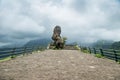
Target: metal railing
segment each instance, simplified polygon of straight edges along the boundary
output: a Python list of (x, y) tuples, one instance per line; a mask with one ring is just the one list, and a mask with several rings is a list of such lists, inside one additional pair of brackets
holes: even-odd
[(120, 50), (108, 49), (101, 49), (95, 48), (85, 47), (81, 47), (82, 50), (86, 49), (91, 55), (92, 53), (95, 54), (99, 54), (105, 57), (116, 61), (116, 62), (120, 61)]
[(33, 51), (41, 50), (43, 48), (39, 46), (34, 46), (32, 47), (26, 47), (12, 48), (0, 48), (0, 59), (2, 59), (7, 57), (11, 57), (12, 59), (13, 56), (17, 56), (23, 54), (23, 55), (28, 54), (32, 54)]

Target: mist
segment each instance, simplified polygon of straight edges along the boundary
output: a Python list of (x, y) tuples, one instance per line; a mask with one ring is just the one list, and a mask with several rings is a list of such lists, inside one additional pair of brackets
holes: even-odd
[(13, 1), (7, 0), (0, 0), (0, 45), (4, 45), (16, 42), (23, 42), (39, 38), (51, 38), (53, 30), (53, 28), (57, 25), (61, 26), (62, 30), (62, 36), (67, 37), (67, 42), (71, 42), (92, 43), (98, 40), (107, 40), (120, 41), (120, 33), (119, 35), (120, 29), (120, 1), (118, 0), (49, 0), (22, 0), (11, 0)]

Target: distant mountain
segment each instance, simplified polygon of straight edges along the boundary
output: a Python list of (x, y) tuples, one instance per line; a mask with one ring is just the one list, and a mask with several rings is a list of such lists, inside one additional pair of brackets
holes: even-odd
[(109, 49), (113, 47), (110, 46), (114, 43), (114, 41), (106, 40), (99, 40), (92, 44), (92, 47), (99, 48)]
[(46, 38), (44, 39), (39, 39), (31, 40), (27, 42), (20, 42), (12, 43), (8, 45), (1, 46), (0, 48), (11, 48), (20, 47), (33, 46), (44, 46), (44, 47), (48, 45), (51, 41), (51, 39)]
[(120, 41), (116, 42), (115, 42), (111, 45), (112, 49), (118, 49), (116, 50), (120, 49)]
[(22, 47), (27, 43), (25, 42), (18, 42), (20, 43), (16, 42), (18, 43), (13, 43), (6, 45), (0, 47), (1, 48), (13, 48), (18, 47)]
[(46, 39), (40, 39), (32, 40), (26, 43), (24, 46), (47, 46), (51, 41), (51, 39), (44, 38)]

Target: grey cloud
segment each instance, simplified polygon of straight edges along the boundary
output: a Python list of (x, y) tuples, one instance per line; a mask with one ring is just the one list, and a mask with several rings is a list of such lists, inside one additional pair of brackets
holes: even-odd
[(80, 11), (79, 12), (84, 14), (86, 11), (88, 7), (86, 6), (88, 6), (87, 3), (88, 0), (74, 0), (73, 4), (72, 2), (72, 6), (76, 11)]
[(23, 0), (19, 1), (21, 0), (10, 1), (8, 0), (1, 0), (0, 7), (0, 42), (3, 43), (12, 43), (22, 41), (24, 38), (24, 41), (32, 39), (35, 39), (37, 36), (39, 39), (39, 35), (44, 32), (45, 28), (45, 27), (41, 25), (32, 19), (33, 18), (28, 15), (29, 13), (30, 8), (29, 6), (31, 5), (27, 4), (29, 2), (23, 2)]
[[(50, 37), (52, 35), (52, 31), (55, 25), (60, 25), (62, 28), (62, 36), (64, 36), (68, 37), (68, 41), (90, 42), (92, 42), (96, 40), (103, 39), (120, 40), (120, 34), (119, 36), (120, 26), (119, 28), (120, 24), (120, 8), (119, 10), (120, 5), (120, 1), (118, 0), (110, 0), (112, 1), (106, 0), (51, 0), (53, 1), (47, 0), (11, 0), (13, 1), (7, 0), (1, 0), (0, 5), (0, 38), (1, 38), (0, 42), (4, 42), (4, 43), (17, 41), (28, 40), (38, 38)], [(114, 37), (115, 34), (117, 38)]]
[[(78, 9), (76, 10), (80, 12), (78, 13), (84, 12), (84, 14), (86, 14), (90, 16), (93, 16), (93, 19), (97, 19), (95, 21), (95, 23), (89, 23), (94, 25), (91, 26), (91, 30), (93, 28), (98, 28), (98, 29), (100, 28), (105, 29), (111, 31), (114, 29), (119, 29), (120, 23), (119, 24), (120, 18), (120, 11), (119, 6), (120, 8), (120, 2), (116, 0), (111, 0), (113, 1), (105, 0), (107, 1), (103, 0), (94, 2), (96, 1), (94, 0), (89, 1), (87, 0), (83, 0), (85, 1), (79, 0), (80, 1), (75, 0), (76, 4), (76, 5), (73, 6), (78, 7), (74, 9)], [(95, 9), (99, 11), (97, 13), (93, 11), (96, 11), (93, 9), (97, 8)], [(90, 11), (91, 12), (87, 12), (88, 8)], [(97, 17), (94, 17), (95, 16)]]

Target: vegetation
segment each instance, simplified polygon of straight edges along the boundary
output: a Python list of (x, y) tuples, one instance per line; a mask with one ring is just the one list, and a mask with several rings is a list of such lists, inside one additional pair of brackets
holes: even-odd
[(43, 51), (47, 48), (43, 47), (40, 47), (39, 50), (41, 51)]
[(59, 50), (63, 49), (64, 48), (66, 43), (67, 37), (63, 37), (62, 36), (61, 41), (63, 43), (59, 44), (60, 49), (59, 47), (58, 49), (58, 45), (55, 44), (55, 42), (52, 42), (48, 45), (50, 49)]
[(99, 48), (108, 49), (113, 48), (111, 46), (113, 43), (113, 41), (105, 40), (99, 40), (92, 44), (92, 47)]
[(99, 48), (108, 49), (112, 49), (119, 50), (120, 48), (120, 41), (115, 42), (106, 40), (99, 40), (91, 45), (93, 46), (91, 47)]
[(66, 44), (67, 37), (63, 37), (63, 43)]
[(77, 45), (75, 45), (74, 48), (78, 50), (80, 50), (80, 47)]
[(89, 53), (89, 51), (87, 50), (83, 50), (84, 53)]
[(120, 64), (120, 60), (116, 63)]
[(120, 41), (116, 42), (115, 42), (111, 45), (112, 49), (118, 49), (116, 50), (120, 49)]
[(11, 58), (12, 59), (16, 58), (17, 56), (16, 55), (12, 55)]
[(81, 51), (85, 53), (89, 53), (89, 49), (88, 51), (87, 47), (83, 47), (82, 49), (81, 47)]
[(7, 58), (0, 59), (0, 63), (1, 62), (7, 61), (11, 59), (11, 57), (7, 57)]
[(105, 57), (98, 53), (94, 55), (96, 56), (94, 57), (101, 58)]

